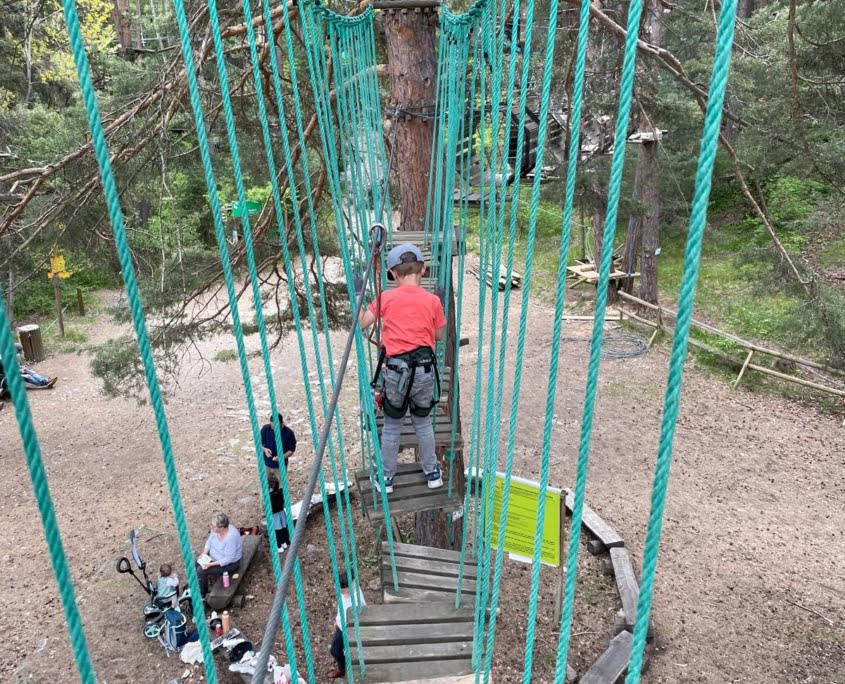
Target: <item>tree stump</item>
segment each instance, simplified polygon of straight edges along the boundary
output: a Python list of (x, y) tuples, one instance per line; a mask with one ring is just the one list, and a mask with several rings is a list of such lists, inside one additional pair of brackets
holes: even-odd
[(19, 337), (22, 346), (25, 359), (30, 362), (39, 362), (45, 360), (46, 356), (43, 345), (40, 327), (37, 325), (26, 325), (18, 328)]

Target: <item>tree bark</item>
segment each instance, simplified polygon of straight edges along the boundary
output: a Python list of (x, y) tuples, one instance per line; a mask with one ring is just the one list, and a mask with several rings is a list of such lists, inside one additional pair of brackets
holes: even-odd
[[(636, 172), (637, 186), (635, 193), (642, 204), (641, 238), (642, 242), (642, 261), (640, 281), (640, 298), (652, 304), (658, 304), (658, 269), (657, 256), (660, 238), (659, 213), (660, 204), (659, 181), (657, 157), (660, 132), (643, 110), (643, 125), (639, 128), (643, 132), (650, 132), (653, 136), (653, 141), (645, 141), (639, 146)], [(659, 0), (650, 0), (642, 38), (651, 44), (659, 48), (662, 36), (662, 7)]]
[[(400, 112), (393, 122), (395, 129), (394, 153), (400, 198), (400, 231), (424, 231), (425, 225), (432, 148), (434, 132), (433, 121), (410, 113), (433, 113), (436, 95), (437, 58), (435, 50), (436, 12), (425, 9), (421, 12), (397, 9), (382, 11), (388, 64), (391, 98), (388, 116)], [(461, 545), (461, 519), (452, 521), (451, 511), (429, 511), (416, 514), (415, 543), (431, 547), (448, 548)], [(444, 404), (451, 413), (453, 401), (457, 403), (458, 431), (460, 435), (460, 407), (456, 380), (455, 353), (456, 336), (454, 286), (450, 288), (449, 315), (447, 329), (446, 366), (453, 369), (452, 396)], [(456, 451), (452, 466), (452, 487), (460, 495), (465, 491), (463, 451)], [(441, 447), (437, 452), (442, 463), (447, 450)]]
[(643, 142), (639, 150), (637, 164), (637, 176), (641, 183), (640, 197), (643, 207), (641, 222), (642, 254), (639, 297), (649, 303), (658, 304), (658, 275), (657, 252), (659, 248), (660, 231), (659, 224), (659, 195), (657, 161), (657, 142)]
[[(435, 50), (435, 34), (437, 14), (429, 10), (418, 12), (407, 10), (386, 10), (382, 12), (385, 31), (391, 98), (388, 114), (392, 115), (397, 106), (412, 112), (433, 112), (436, 95), (435, 85), (437, 70), (437, 60)], [(398, 116), (395, 122), (395, 157), (400, 194), (400, 230), (424, 231), (429, 180), (429, 172), (433, 139), (433, 124), (432, 120), (406, 114)]]

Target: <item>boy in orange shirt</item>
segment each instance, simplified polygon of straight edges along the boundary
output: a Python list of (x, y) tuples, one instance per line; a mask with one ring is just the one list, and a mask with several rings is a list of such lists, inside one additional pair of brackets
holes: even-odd
[(388, 252), (386, 265), (399, 287), (382, 293), (379, 300), (373, 301), (361, 318), (361, 326), (365, 329), (376, 322), (379, 312), (382, 320), (382, 340), (385, 350), (385, 368), (383, 398), (384, 420), (381, 445), (386, 493), (391, 493), (396, 469), (401, 431), (405, 416), (409, 408), (418, 443), (422, 467), (429, 488), (440, 488), (443, 483), (435, 451), (434, 431), (430, 415), (434, 402), (434, 385), (436, 373), (435, 341), (443, 339), (446, 321), (440, 298), (420, 287), (425, 265), (420, 249), (411, 244), (400, 244)]

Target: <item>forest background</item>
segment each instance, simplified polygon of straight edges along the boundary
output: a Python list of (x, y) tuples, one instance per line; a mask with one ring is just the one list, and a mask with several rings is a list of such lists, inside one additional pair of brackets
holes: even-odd
[[(772, 2), (741, 0), (727, 104), (712, 195), (696, 314), (731, 333), (843, 368), (845, 361), (845, 0)], [(198, 340), (228, 328), (228, 307), (213, 296), (221, 286), (221, 271), (171, 7), (166, 0), (81, 0), (78, 5), (127, 222), (134, 263), (140, 277), (160, 370), (173, 373)], [(63, 290), (63, 304), (71, 309), (81, 288), (89, 311), (97, 312), (96, 290), (119, 287), (119, 270), (58, 0), (3, 0), (0, 10), (0, 285), (16, 323), (54, 319), (52, 285), (45, 276), (51, 254), (62, 253), (72, 274)], [(677, 291), (719, 3), (651, 0), (643, 17), (632, 134), (661, 132), (657, 144), (641, 144), (628, 158), (617, 246), (643, 275), (637, 295), (669, 304)], [(594, 136), (613, 130), (627, 2), (594, 2), (586, 82), (586, 129)], [(258, 211), (253, 227), (268, 306), (267, 322), (277, 344), (290, 329), (293, 317), (287, 295), (263, 154), (245, 154), (243, 160), (249, 198)], [(188, 9), (221, 201), (236, 204), (206, 4), (193, 2)], [(241, 3), (223, 0), (219, 5), (239, 135), (246, 149), (257, 150), (260, 133)], [(579, 165), (573, 260), (601, 249), (593, 228), (603, 223), (609, 156), (601, 145)], [(550, 154), (538, 229), (539, 292), (551, 290), (557, 268), (565, 158)], [(128, 335), (93, 348), (93, 368), (111, 394), (137, 394), (142, 387), (136, 344)], [(552, 108), (565, 121), (573, 71), (578, 5), (561, 3)], [(309, 157), (322, 259), (337, 256), (334, 218), (325, 199), (326, 170), (319, 138), (312, 126), (303, 153)], [(275, 40), (259, 35), (264, 78), (270, 78), (268, 50), (279, 46), (282, 12), (274, 5)], [(237, 216), (227, 215), (235, 267), (245, 264)], [(58, 347), (86, 347), (86, 334), (71, 323)], [(544, 40), (549, 2), (538, 0), (534, 40)], [(297, 306), (306, 307), (302, 278), (314, 278), (314, 267), (296, 272)], [(314, 114), (310, 88), (298, 92), (307, 123)], [(288, 66), (280, 51), (288, 110), (294, 111)], [(360, 3), (331, 2), (329, 7), (343, 13), (360, 9)], [(301, 79), (308, 75), (300, 39), (296, 67)], [(330, 283), (326, 295), (341, 303), (346, 290)], [(302, 198), (303, 179), (282, 177), (282, 190), (295, 183)], [(330, 307), (337, 325), (344, 323), (343, 306)], [(735, 352), (730, 341), (709, 339), (722, 350)], [(531, 71), (541, 74), (542, 62), (534, 56)], [(527, 205), (521, 208), (520, 227), (527, 226)], [(120, 318), (128, 313), (119, 307), (107, 312)], [(295, 8), (291, 6), (295, 34), (299, 36)], [(523, 234), (514, 247), (522, 257)], [(384, 38), (376, 14), (377, 40)]]

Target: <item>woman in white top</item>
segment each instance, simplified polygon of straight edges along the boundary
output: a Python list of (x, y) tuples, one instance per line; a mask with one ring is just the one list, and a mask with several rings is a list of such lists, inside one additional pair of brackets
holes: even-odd
[(230, 523), (228, 516), (220, 512), (215, 512), (212, 517), (211, 524), (211, 531), (202, 553), (211, 559), (205, 563), (199, 563), (198, 578), (202, 597), (206, 596), (208, 589), (209, 578), (220, 576), (225, 572), (231, 574), (238, 570), (243, 551), (241, 537), (237, 528)]

